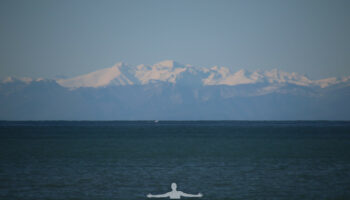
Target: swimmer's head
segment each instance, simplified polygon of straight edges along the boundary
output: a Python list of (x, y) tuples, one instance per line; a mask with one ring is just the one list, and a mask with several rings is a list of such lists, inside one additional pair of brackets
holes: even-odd
[(171, 186), (172, 190), (176, 191), (175, 190), (177, 189), (177, 184), (176, 183), (172, 183)]

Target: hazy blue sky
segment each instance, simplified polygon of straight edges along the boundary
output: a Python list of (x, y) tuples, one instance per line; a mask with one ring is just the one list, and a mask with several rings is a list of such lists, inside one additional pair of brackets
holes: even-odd
[(53, 77), (57, 75), (76, 75), (111, 66), (117, 62), (122, 61), (132, 64), (149, 64), (168, 59), (176, 60), (181, 63), (207, 66), (221, 65), (237, 69), (269, 69), (274, 68), (308, 74), (311, 78), (350, 75), (350, 1), (293, 0), (289, 1), (252, 1), (248, 0), (238, 1), (178, 1), (161, 0), (157, 1), (102, 1), (72, 0), (68, 1), (32, 0), (19, 1), (15, 0), (0, 0), (0, 78), (7, 76)]

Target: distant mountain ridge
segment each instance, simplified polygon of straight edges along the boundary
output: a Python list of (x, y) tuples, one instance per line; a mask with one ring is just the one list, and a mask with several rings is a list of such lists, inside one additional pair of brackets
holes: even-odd
[[(167, 60), (151, 65), (146, 65), (142, 64), (137, 66), (130, 66), (121, 62), (116, 64), (112, 67), (99, 70), (86, 74), (66, 79), (58, 79), (56, 80), (59, 85), (70, 88), (91, 87), (96, 88), (114, 85), (118, 86), (129, 85), (143, 85), (155, 82), (167, 82), (175, 84), (181, 84), (183, 77), (191, 77), (192, 81), (197, 80), (203, 85), (224, 85), (233, 86), (245, 84), (267, 83), (272, 84), (293, 84), (303, 86), (314, 86), (323, 88), (338, 84), (350, 83), (350, 76), (340, 78), (332, 77), (319, 80), (311, 80), (306, 76), (294, 72), (290, 73), (282, 71), (276, 69), (263, 71), (262, 70), (250, 71), (242, 69), (236, 72), (233, 71), (226, 67), (220, 67), (216, 66), (212, 67), (195, 67), (191, 65), (184, 65), (171, 60)], [(15, 78), (9, 77), (2, 81), (3, 83), (10, 82)], [(30, 78), (20, 78), (18, 79), (27, 82), (34, 81)], [(188, 81), (187, 85), (191, 85), (192, 83)]]
[(123, 120), (157, 119), (196, 120), (204, 119), (209, 120), (215, 119), (220, 120), (350, 120), (350, 76), (339, 78), (333, 77), (320, 80), (311, 80), (307, 76), (294, 73), (284, 72), (276, 69), (263, 71), (259, 70), (251, 71), (245, 70), (233, 71), (226, 67), (203, 67), (181, 64), (174, 61), (169, 60), (150, 65), (143, 65), (131, 66), (124, 63), (118, 63), (112, 67), (70, 78), (41, 79), (7, 77), (0, 84), (0, 119), (9, 120)]

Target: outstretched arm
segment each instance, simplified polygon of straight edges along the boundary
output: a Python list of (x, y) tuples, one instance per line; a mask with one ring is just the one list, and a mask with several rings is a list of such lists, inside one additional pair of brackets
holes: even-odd
[(165, 193), (165, 194), (154, 195), (150, 194), (147, 195), (148, 198), (160, 198), (169, 197), (169, 193)]
[(186, 197), (201, 197), (204, 196), (200, 193), (196, 194), (189, 194), (182, 192), (181, 191), (181, 196)]

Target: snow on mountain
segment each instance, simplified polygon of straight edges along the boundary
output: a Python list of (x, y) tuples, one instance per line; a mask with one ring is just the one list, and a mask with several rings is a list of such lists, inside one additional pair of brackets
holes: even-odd
[(19, 82), (27, 84), (29, 84), (34, 81), (39, 81), (44, 80), (43, 78), (39, 78), (35, 79), (27, 77), (14, 77), (10, 76), (5, 78), (0, 82), (4, 84), (9, 83)]
[(134, 84), (130, 79), (121, 72), (122, 68), (128, 67), (123, 63), (118, 63), (111, 68), (107, 68), (93, 72), (83, 75), (68, 79), (61, 79), (57, 80), (57, 83), (64, 87), (72, 88), (87, 87), (91, 87), (95, 88), (103, 86), (106, 86), (110, 84), (119, 85), (130, 85)]
[[(83, 75), (66, 79), (63, 78), (56, 80), (59, 85), (73, 89), (83, 87), (91, 87), (95, 88), (109, 86), (113, 85), (117, 86), (134, 85), (143, 85), (158, 82), (166, 82), (174, 84), (211, 86), (216, 85), (223, 85), (232, 86), (262, 83), (269, 85), (266, 91), (270, 91), (288, 84), (307, 87), (318, 87), (323, 88), (342, 83), (350, 83), (350, 76), (339, 79), (334, 77), (318, 80), (310, 80), (307, 76), (298, 74), (281, 71), (276, 69), (263, 71), (259, 70), (254, 71), (250, 71), (242, 69), (238, 71), (233, 71), (227, 67), (223, 67), (215, 66), (210, 68), (206, 67), (196, 67), (189, 65), (184, 65), (171, 60), (167, 60), (151, 65), (146, 65), (142, 64), (137, 66), (130, 66), (123, 63), (118, 63), (113, 67), (103, 69)], [(7, 82), (11, 81), (10, 79), (2, 81)], [(32, 81), (28, 79), (27, 82)]]
[(276, 69), (272, 69), (274, 70), (264, 72), (263, 75), (268, 82), (271, 83), (286, 83), (293, 84), (301, 86), (309, 86), (313, 84), (313, 81), (311, 80), (307, 77), (303, 75), (298, 74), (294, 72), (292, 73), (284, 72)]
[(285, 83), (293, 84), (301, 86), (309, 86), (313, 84), (313, 82), (305, 76), (295, 73), (291, 73), (280, 71), (275, 69), (268, 71), (261, 71), (259, 70), (251, 72), (242, 69), (236, 72), (231, 72), (228, 68), (224, 67), (220, 67), (214, 66), (216, 67), (211, 68), (209, 77), (203, 80), (204, 85), (228, 85), (232, 86), (244, 84), (264, 83), (275, 84), (287, 84)]
[(203, 84), (206, 85), (227, 85), (231, 86), (243, 84), (248, 84), (257, 83), (261, 77), (261, 75), (256, 72), (248, 74), (247, 75), (247, 71), (243, 70), (240, 70), (234, 73), (231, 72), (228, 68), (224, 67), (219, 67), (215, 66), (215, 67), (210, 68), (210, 70), (208, 78), (204, 79), (203, 80)]
[(350, 85), (350, 76), (346, 76), (348, 77), (344, 77), (340, 79), (339, 79), (335, 77), (332, 77), (324, 79), (314, 81), (314, 84), (320, 86), (318, 87), (324, 88), (334, 85), (339, 84), (343, 84)]
[(141, 84), (145, 84), (149, 83), (153, 81), (161, 81), (173, 83), (176, 83), (177, 76), (187, 70), (187, 67), (171, 60), (167, 60), (158, 63), (152, 66), (141, 65), (137, 66), (137, 69), (135, 73), (135, 77), (138, 78)]
[(337, 78), (335, 77), (330, 77), (332, 78), (328, 78), (314, 81), (315, 84), (320, 86), (322, 88), (328, 87), (330, 85), (337, 84), (339, 82)]
[[(327, 120), (332, 119), (346, 120), (350, 119), (350, 76), (339, 78), (329, 78), (318, 80), (312, 80), (304, 75), (276, 70), (241, 70), (235, 71), (227, 67), (205, 67), (185, 65), (172, 61), (164, 61), (153, 65), (143, 65), (133, 66), (119, 63), (114, 66), (71, 78), (37, 79), (9, 77), (0, 81), (0, 119), (27, 120), (25, 119), (36, 120), (48, 119), (59, 120), (83, 120), (152, 119), (190, 119), (194, 120), (203, 119), (282, 120), (308, 119), (313, 120), (323, 119)], [(138, 85), (135, 87), (125, 87), (129, 85)]]

